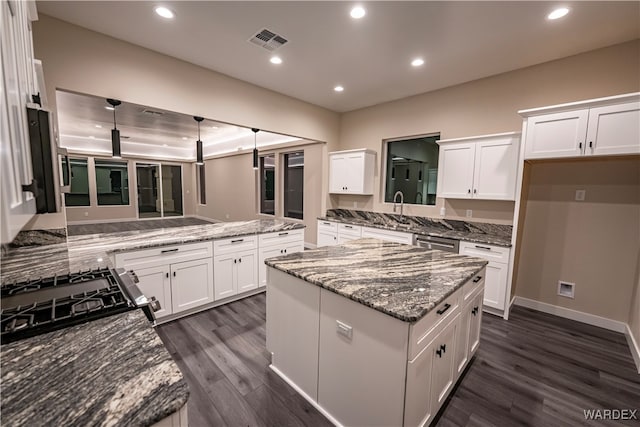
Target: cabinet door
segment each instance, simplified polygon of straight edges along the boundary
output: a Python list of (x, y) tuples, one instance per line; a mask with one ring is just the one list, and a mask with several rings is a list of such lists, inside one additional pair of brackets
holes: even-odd
[(456, 338), (455, 355), (456, 378), (459, 377), (467, 364), (469, 359), (469, 343), (470, 323), (472, 320), (472, 303), (468, 303), (463, 306), (458, 321), (458, 330)]
[(343, 171), (345, 179), (345, 192), (351, 194), (361, 194), (364, 192), (365, 166), (365, 153), (354, 153), (346, 156), (345, 170)]
[(586, 153), (590, 155), (640, 154), (640, 102), (632, 102), (623, 104), (594, 108), (590, 109), (588, 125)]
[(361, 237), (360, 235), (352, 234), (339, 233), (337, 241), (339, 245), (347, 242), (350, 241), (360, 239)]
[(255, 250), (238, 253), (237, 259), (237, 263), (234, 265), (236, 269), (236, 274), (235, 274), (237, 290), (240, 293), (255, 289), (258, 287), (257, 261), (257, 251)]
[(26, 14), (27, 3), (23, 2), (12, 2), (13, 12), (9, 7), (9, 2), (2, 2), (1, 6), (1, 63), (0, 78), (2, 82), (0, 96), (3, 104), (0, 113), (0, 124), (3, 148), (0, 152), (1, 159), (0, 180), (2, 196), (1, 233), (1, 243), (9, 243), (26, 223), (35, 215), (36, 209), (35, 200), (32, 193), (22, 191), (22, 185), (32, 183), (31, 158), (26, 111), (26, 103), (31, 94), (28, 92), (29, 80), (28, 76), (33, 74), (33, 66), (30, 60), (31, 40)]
[(580, 156), (584, 153), (588, 114), (588, 110), (581, 110), (551, 114), (527, 118), (525, 149), (525, 159), (572, 157)]
[(455, 374), (455, 345), (458, 323), (455, 319), (452, 324), (443, 331), (438, 338), (435, 339), (432, 351), (432, 356), (433, 360), (432, 371), (431, 409), (434, 413), (437, 412), (446, 399), (450, 391), (454, 384)]
[(199, 260), (183, 262), (171, 265), (171, 278), (172, 300), (173, 313), (176, 313), (206, 304), (214, 301), (213, 282), (213, 264), (211, 259), (203, 259)]
[(347, 160), (345, 156), (341, 155), (330, 155), (330, 174), (329, 193), (345, 193), (346, 181), (345, 171), (347, 168)]
[(225, 255), (214, 256), (214, 278), (215, 300), (217, 300), (232, 296), (237, 294), (237, 289), (234, 274), (234, 262), (237, 258), (235, 254), (225, 254)]
[(506, 136), (478, 142), (476, 146), (473, 186), (473, 198), (493, 200), (515, 200), (516, 179), (518, 159), (517, 157), (519, 137)]
[(138, 287), (147, 298), (155, 297), (160, 304), (161, 309), (154, 313), (158, 319), (173, 313), (172, 304), (171, 286), (170, 273), (170, 269), (168, 265), (160, 266), (145, 268), (136, 268), (134, 271), (139, 280)]
[(486, 275), (484, 297), (484, 304), (490, 307), (500, 310), (505, 310), (505, 305), (508, 264), (489, 262), (486, 268)]
[(259, 263), (259, 286), (263, 287), (266, 286), (267, 280), (266, 274), (267, 268), (266, 264), (263, 262), (268, 258), (280, 256), (284, 254), (284, 248), (281, 246), (272, 246), (270, 247), (260, 248)]
[(440, 146), (440, 156), (439, 167), (442, 171), (438, 182), (440, 189), (438, 193), (438, 197), (449, 198), (471, 198), (474, 170), (475, 143), (462, 143), (460, 144), (444, 144)]
[(322, 230), (318, 230), (317, 239), (317, 247), (328, 246), (332, 246), (337, 244), (337, 232), (329, 232)]
[(431, 392), (432, 368), (435, 342), (422, 350), (414, 359), (408, 362), (407, 369), (407, 379), (405, 401), (404, 425), (413, 427), (427, 425), (433, 414), (430, 396)]
[(479, 345), (483, 302), (483, 293), (479, 292), (477, 296), (473, 300), (469, 306), (468, 312), (471, 313), (469, 325), (468, 346), (468, 358), (470, 359), (475, 353)]

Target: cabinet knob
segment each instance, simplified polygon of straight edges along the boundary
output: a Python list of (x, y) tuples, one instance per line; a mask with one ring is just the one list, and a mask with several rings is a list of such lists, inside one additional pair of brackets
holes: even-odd
[(240, 263), (241, 263), (242, 259), (241, 258), (237, 261)]
[(579, 142), (579, 147), (581, 151), (582, 149), (582, 142)]
[(473, 193), (476, 194), (477, 194), (477, 189), (474, 189)]
[(444, 344), (440, 346), (440, 351), (441, 349), (442, 353), (445, 353), (446, 351), (446, 344)]
[(236, 261), (238, 260), (234, 259), (234, 264), (238, 262)]
[(471, 192), (471, 189), (468, 189), (468, 194), (472, 193)]
[(589, 143), (589, 148), (593, 148), (593, 143), (591, 140)]
[(168, 271), (166, 274), (166, 278), (169, 278), (169, 274)]
[(437, 351), (436, 349), (436, 353), (441, 359), (442, 355), (442, 351), (443, 350), (439, 349)]
[(285, 248), (284, 251), (285, 255), (287, 252), (287, 250)]
[(173, 277), (176, 277), (176, 273), (175, 270), (173, 273)]

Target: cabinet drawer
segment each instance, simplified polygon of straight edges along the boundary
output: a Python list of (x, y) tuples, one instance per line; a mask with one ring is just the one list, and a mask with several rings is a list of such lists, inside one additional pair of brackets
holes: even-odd
[(410, 332), (409, 352), (408, 359), (413, 360), (432, 340), (460, 311), (460, 305), (463, 293), (464, 286), (457, 290), (438, 305), (431, 310), (428, 314), (416, 323), (411, 325)]
[(337, 232), (338, 228), (338, 224), (335, 222), (320, 220), (318, 220), (318, 222), (317, 226), (319, 231), (323, 230), (331, 232)]
[(250, 235), (246, 236), (240, 236), (232, 238), (213, 241), (213, 245), (214, 255), (217, 256), (223, 254), (233, 253), (234, 252), (244, 250), (248, 250), (257, 248), (257, 235)]
[(344, 235), (355, 236), (360, 237), (362, 232), (362, 227), (360, 226), (348, 224), (338, 224), (338, 231), (340, 235)]
[(465, 255), (477, 257), (490, 261), (509, 264), (510, 248), (494, 246), (488, 244), (467, 242), (461, 241), (459, 248), (459, 253)]
[(133, 268), (137, 266), (142, 266), (149, 267), (155, 265), (165, 265), (176, 262), (212, 257), (212, 246), (211, 242), (200, 242), (191, 244), (175, 245), (154, 248), (128, 252), (118, 253), (115, 255), (116, 267)]
[(295, 230), (291, 230), (279, 232), (269, 233), (259, 235), (258, 237), (259, 247), (278, 245), (295, 242), (304, 241), (304, 229), (297, 229)]
[(480, 288), (484, 286), (485, 282), (486, 272), (486, 268), (477, 274), (463, 286), (462, 305), (464, 306), (469, 301), (473, 298)]

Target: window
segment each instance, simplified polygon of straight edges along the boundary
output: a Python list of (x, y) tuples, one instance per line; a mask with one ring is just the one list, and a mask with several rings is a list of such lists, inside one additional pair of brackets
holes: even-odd
[(66, 206), (90, 206), (89, 192), (87, 159), (81, 159), (69, 158), (71, 175), (70, 182), (70, 192), (65, 194), (65, 202)]
[(205, 164), (197, 165), (197, 184), (199, 200), (199, 205), (206, 205), (206, 179), (205, 166)]
[(303, 199), (304, 177), (304, 152), (300, 151), (284, 155), (284, 217), (303, 219)]
[(106, 205), (129, 205), (129, 190), (128, 163), (125, 161), (115, 161), (111, 160), (95, 159), (96, 190), (97, 194), (97, 203), (99, 206)]
[(394, 196), (399, 190), (403, 195), (404, 203), (410, 204), (435, 205), (436, 201), (437, 173), (438, 167), (439, 147), (436, 141), (440, 139), (440, 133), (422, 137), (409, 139), (397, 140), (387, 142), (385, 202), (393, 202)]
[(274, 215), (275, 213), (275, 156), (274, 154), (260, 157), (260, 213)]

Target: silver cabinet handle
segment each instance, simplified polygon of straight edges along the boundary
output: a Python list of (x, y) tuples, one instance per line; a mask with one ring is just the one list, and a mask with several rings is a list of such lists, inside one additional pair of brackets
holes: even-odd
[(476, 248), (480, 249), (489, 250), (490, 252), (491, 248), (489, 247), (482, 246), (478, 245), (475, 245)]

